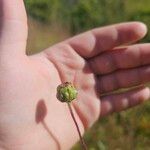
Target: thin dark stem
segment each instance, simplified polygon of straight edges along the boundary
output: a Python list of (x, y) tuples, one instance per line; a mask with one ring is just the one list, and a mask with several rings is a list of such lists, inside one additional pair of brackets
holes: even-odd
[(67, 103), (69, 108), (70, 113), (74, 122), (77, 129), (77, 131), (79, 135), (80, 141), (83, 148), (83, 150), (88, 150), (85, 142), (83, 138), (82, 137), (79, 127), (74, 115), (72, 108), (70, 103)]

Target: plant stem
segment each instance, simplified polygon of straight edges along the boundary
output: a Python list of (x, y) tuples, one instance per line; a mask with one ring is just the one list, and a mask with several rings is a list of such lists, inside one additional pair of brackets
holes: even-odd
[(74, 115), (72, 108), (70, 103), (67, 103), (69, 108), (70, 113), (75, 124), (78, 134), (79, 134), (80, 142), (82, 146), (83, 150), (88, 150), (85, 142), (83, 138), (82, 137), (79, 127)]

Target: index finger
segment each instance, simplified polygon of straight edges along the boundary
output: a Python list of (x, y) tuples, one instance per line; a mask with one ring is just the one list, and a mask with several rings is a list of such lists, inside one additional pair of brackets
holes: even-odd
[(140, 22), (131, 22), (129, 23), (122, 23), (105, 27), (99, 28), (94, 29), (81, 34), (70, 39), (65, 42), (70, 45), (77, 53), (83, 57), (88, 58), (94, 57), (95, 56), (105, 51), (110, 50), (115, 47), (135, 42), (140, 39), (144, 37), (147, 31), (146, 25)]

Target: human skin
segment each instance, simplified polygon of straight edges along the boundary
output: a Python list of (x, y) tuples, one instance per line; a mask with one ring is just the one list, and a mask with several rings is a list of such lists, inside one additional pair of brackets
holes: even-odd
[[(106, 96), (102, 96), (102, 94), (111, 92), (118, 89), (141, 85), (150, 81), (150, 44), (132, 44), (145, 36), (147, 30), (145, 25), (139, 22), (123, 23), (100, 28), (93, 29), (57, 44), (37, 54), (30, 56), (26, 56), (27, 24), (27, 19), (24, 5), (22, 0), (0, 0), (0, 149), (3, 150), (54, 150), (69, 150), (79, 139), (78, 134), (68, 109), (67, 105), (57, 100), (56, 95), (57, 86), (63, 82), (72, 82), (78, 90), (79, 94), (77, 100), (73, 102), (73, 110), (82, 133), (94, 123), (97, 119), (108, 115), (114, 112), (119, 112), (123, 110), (137, 105), (149, 99), (150, 97), (150, 91), (148, 87), (142, 86), (124, 93), (116, 94), (111, 93)], [(118, 46), (127, 45), (119, 48), (118, 47)]]

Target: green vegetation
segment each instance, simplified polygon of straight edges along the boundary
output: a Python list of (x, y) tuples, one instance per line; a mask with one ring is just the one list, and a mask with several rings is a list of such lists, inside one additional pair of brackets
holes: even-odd
[[(34, 20), (30, 19), (29, 23), (30, 27), (28, 48), (33, 50), (28, 52), (31, 53), (37, 51), (47, 47), (70, 36), (71, 35), (79, 33), (92, 28), (110, 24), (119, 22), (128, 21), (142, 21), (146, 23), (149, 29), (150, 23), (150, 1), (148, 0), (95, 0), (31, 0), (26, 0), (26, 5), (29, 15), (34, 18), (40, 21), (36, 23)], [(143, 105), (119, 114), (114, 114), (107, 118), (102, 119), (96, 123), (92, 129), (86, 133), (85, 138), (88, 144), (89, 150), (149, 150), (150, 142), (150, 103), (148, 102)], [(150, 33), (148, 33), (146, 37), (141, 42), (150, 42)], [(73, 148), (73, 150), (78, 150), (81, 148), (78, 145)]]
[[(150, 140), (150, 103), (145, 103), (145, 105), (136, 107), (136, 108), (126, 111), (123, 112), (119, 114), (114, 114), (108, 117), (109, 118), (104, 118), (98, 121), (93, 127), (90, 131), (89, 130), (85, 136), (85, 139), (88, 145), (89, 149), (90, 150), (149, 150)], [(75, 146), (73, 150), (80, 150), (80, 146), (78, 145), (76, 146)]]
[[(28, 14), (37, 19), (43, 22), (53, 24), (55, 23), (60, 24), (65, 28), (69, 28), (67, 29), (73, 34), (75, 34), (79, 32), (82, 32), (91, 28), (105, 25), (119, 22), (135, 20), (138, 21), (142, 21), (146, 23), (149, 27), (150, 21), (150, 1), (148, 0), (138, 0), (138, 2), (135, 0), (125, 0), (127, 1), (119, 0), (107, 0), (109, 1), (103, 0), (57, 0), (27, 0), (25, 1), (28, 12)], [(148, 42), (150, 38), (150, 35), (148, 35), (146, 39)]]
[[(26, 3), (27, 9), (30, 15), (35, 18), (39, 19), (41, 21), (53, 23), (54, 22), (58, 22), (65, 26), (69, 28), (72, 33), (76, 33), (79, 32), (95, 27), (114, 22), (118, 22), (122, 20), (123, 19), (124, 11), (124, 2), (121, 0), (116, 0), (115, 4), (113, 0), (108, 0), (110, 1), (102, 0), (60, 0), (62, 1), (56, 0), (42, 0), (44, 1), (38, 0), (27, 0), (25, 1)], [(105, 11), (108, 10), (110, 11)]]

